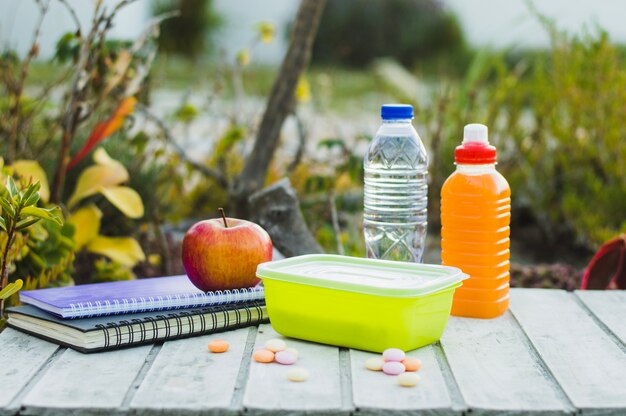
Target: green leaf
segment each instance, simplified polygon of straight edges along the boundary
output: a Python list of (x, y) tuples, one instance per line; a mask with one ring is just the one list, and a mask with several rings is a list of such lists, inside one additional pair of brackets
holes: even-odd
[(320, 141), (317, 146), (319, 148), (324, 148), (331, 149), (335, 147), (340, 147), (338, 148), (345, 149), (346, 145), (344, 140), (340, 138), (331, 138)]
[(39, 221), (40, 221), (41, 218), (35, 217), (30, 217), (19, 221), (16, 225), (16, 229), (19, 231), (23, 230), (34, 224)]
[(176, 110), (174, 117), (179, 121), (185, 123), (189, 123), (195, 119), (196, 119), (198, 115), (198, 111), (196, 107), (191, 104), (187, 103)]
[(0, 206), (2, 207), (3, 211), (7, 213), (11, 218), (13, 218), (17, 215), (15, 209), (12, 204), (9, 200), (3, 197), (1, 198), (0, 199)]
[(70, 59), (74, 59), (78, 56), (80, 48), (80, 39), (75, 32), (67, 32), (58, 40), (56, 45), (55, 52), (55, 58), (62, 64), (70, 60)]
[(22, 196), (23, 200), (25, 200), (32, 196), (33, 194), (38, 192), (40, 188), (40, 184), (38, 181), (28, 185), (26, 189), (22, 191)]
[(11, 176), (7, 177), (6, 187), (12, 200), (14, 198), (18, 195), (19, 195), (19, 191), (15, 183), (15, 182)]
[(0, 228), (1, 228), (6, 232), (7, 232), (6, 223), (4, 218), (0, 216)]
[(21, 289), (23, 285), (23, 280), (19, 279), (14, 282), (7, 285), (4, 289), (0, 291), (0, 299), (6, 299), (8, 298), (17, 292)]
[[(34, 190), (31, 192), (27, 192), (31, 190), (32, 189), (29, 187), (23, 197), (23, 205), (24, 207), (28, 206), (32, 206), (36, 205), (40, 198), (40, 193), (39, 195), (38, 191)], [(33, 189), (35, 188), (34, 186)]]
[(47, 220), (53, 221), (60, 225), (63, 225), (62, 215), (59, 207), (54, 207), (48, 209), (30, 206), (31, 207), (26, 207), (21, 210), (21, 216), (31, 216)]

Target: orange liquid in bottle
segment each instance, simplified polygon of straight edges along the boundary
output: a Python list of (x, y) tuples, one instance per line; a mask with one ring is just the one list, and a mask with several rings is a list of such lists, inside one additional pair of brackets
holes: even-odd
[(509, 302), (510, 216), (510, 188), (505, 178), (495, 170), (495, 164), (458, 164), (457, 169), (444, 183), (441, 194), (441, 212), (442, 264), (458, 267), (469, 276), (455, 292), (451, 314), (458, 316), (488, 318), (499, 316), (507, 310)]

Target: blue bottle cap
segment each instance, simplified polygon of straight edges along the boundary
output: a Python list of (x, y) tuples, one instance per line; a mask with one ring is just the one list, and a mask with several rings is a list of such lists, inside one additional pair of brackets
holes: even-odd
[(414, 114), (412, 105), (404, 104), (384, 104), (381, 108), (381, 116), (383, 120), (404, 119), (412, 119)]

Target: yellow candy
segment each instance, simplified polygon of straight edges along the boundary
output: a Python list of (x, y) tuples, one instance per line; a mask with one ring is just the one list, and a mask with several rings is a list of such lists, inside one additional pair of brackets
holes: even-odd
[(285, 350), (287, 346), (286, 347), (286, 342), (280, 339), (269, 339), (265, 344), (265, 348), (273, 352), (277, 352)]
[(292, 367), (294, 368), (290, 368), (287, 372), (287, 378), (291, 381), (296, 382), (300, 382), (305, 381), (309, 378), (310, 374), (309, 374), (308, 370), (305, 369), (301, 367)]
[(217, 340), (213, 340), (208, 343), (208, 348), (210, 352), (215, 353), (221, 353), (226, 352), (229, 348), (229, 344), (227, 341), (219, 339), (215, 339)]
[(415, 386), (419, 383), (420, 379), (420, 376), (415, 373), (411, 372), (406, 372), (397, 376), (397, 378), (398, 384), (404, 387), (411, 387)]
[(373, 371), (381, 371), (385, 362), (381, 357), (372, 357), (368, 359), (367, 359), (365, 363), (366, 368)]

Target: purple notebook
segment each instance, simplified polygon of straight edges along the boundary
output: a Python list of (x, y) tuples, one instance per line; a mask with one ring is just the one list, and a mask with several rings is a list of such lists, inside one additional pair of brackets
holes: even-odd
[(194, 286), (186, 275), (90, 284), (84, 285), (23, 291), (19, 293), (20, 302), (32, 305), (63, 318), (80, 318), (94, 316), (161, 310), (246, 302), (264, 299), (264, 291), (262, 286), (222, 291), (209, 292), (205, 293)]

